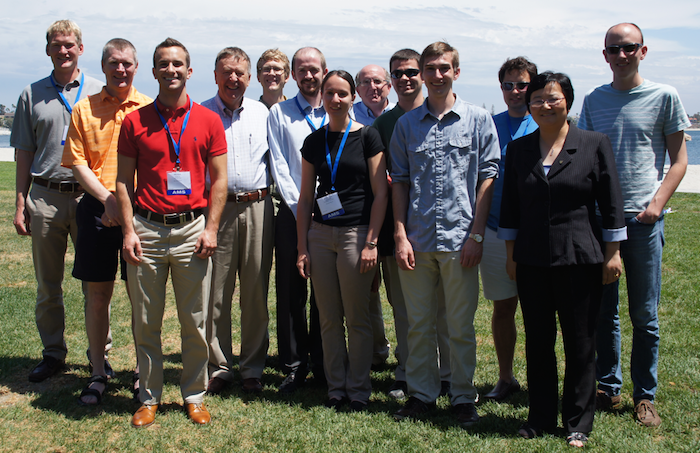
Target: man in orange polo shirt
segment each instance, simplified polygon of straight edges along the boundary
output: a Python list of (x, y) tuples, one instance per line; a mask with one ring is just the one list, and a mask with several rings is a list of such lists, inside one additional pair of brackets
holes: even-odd
[[(106, 77), (106, 84), (101, 92), (81, 101), (74, 107), (62, 160), (62, 166), (71, 168), (76, 179), (86, 191), (77, 208), (76, 217), (78, 228), (73, 276), (83, 281), (87, 286), (85, 318), (92, 369), (92, 375), (78, 402), (83, 405), (99, 404), (107, 385), (107, 376), (103, 353), (109, 329), (109, 311), (122, 241), (120, 218), (115, 197), (117, 166), (117, 144), (122, 122), (126, 114), (152, 102), (150, 98), (139, 93), (131, 86), (138, 67), (137, 53), (133, 45), (127, 40), (116, 38), (111, 40), (104, 46), (102, 54), (102, 69)], [(125, 278), (125, 268), (121, 276)]]

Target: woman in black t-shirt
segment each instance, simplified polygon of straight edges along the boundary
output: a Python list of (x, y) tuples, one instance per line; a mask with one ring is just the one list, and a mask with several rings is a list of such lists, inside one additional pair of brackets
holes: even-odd
[[(312, 280), (318, 306), (324, 355), (324, 368), (328, 385), (328, 406), (337, 410), (349, 400), (351, 410), (362, 410), (366, 408), (371, 392), (370, 373), (373, 339), (369, 308), (370, 289), (378, 259), (377, 242), (386, 209), (388, 193), (383, 147), (379, 134), (375, 129), (353, 122), (348, 113), (355, 98), (355, 86), (351, 75), (341, 69), (329, 73), (322, 82), (323, 103), (329, 118), (328, 125), (314, 132), (305, 140), (302, 150), (302, 181), (297, 211), (298, 257), (297, 266), (301, 275)], [(347, 347), (345, 334), (347, 324)]]

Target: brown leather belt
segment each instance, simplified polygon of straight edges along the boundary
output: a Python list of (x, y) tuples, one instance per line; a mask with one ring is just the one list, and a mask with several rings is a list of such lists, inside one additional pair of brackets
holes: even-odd
[(248, 192), (244, 192), (233, 194), (229, 194), (227, 198), (227, 202), (232, 202), (241, 203), (260, 200), (266, 197), (269, 193), (269, 187)]
[(70, 193), (83, 192), (84, 190), (81, 185), (77, 182), (54, 182), (43, 178), (37, 177), (33, 177), (33, 183), (47, 188), (51, 190), (55, 190), (61, 193)]
[(204, 213), (202, 208), (189, 211), (162, 215), (136, 206), (134, 212), (150, 221), (161, 223), (165, 225), (177, 225), (189, 222), (197, 218)]

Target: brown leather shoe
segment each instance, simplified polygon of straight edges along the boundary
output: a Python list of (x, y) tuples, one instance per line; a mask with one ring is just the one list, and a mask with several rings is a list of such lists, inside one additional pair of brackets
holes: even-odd
[(202, 403), (187, 403), (186, 408), (187, 414), (190, 420), (197, 424), (202, 425), (208, 424), (211, 420), (211, 417), (209, 413)]
[(258, 393), (262, 392), (263, 388), (260, 378), (245, 378), (242, 383), (242, 390), (247, 393)]
[(212, 395), (217, 395), (221, 393), (230, 383), (222, 378), (216, 377), (212, 377), (208, 383), (207, 390), (207, 394)]
[(158, 405), (146, 405), (144, 404), (136, 411), (132, 418), (131, 425), (136, 428), (140, 428), (147, 427), (153, 424), (155, 419), (155, 414), (158, 408)]

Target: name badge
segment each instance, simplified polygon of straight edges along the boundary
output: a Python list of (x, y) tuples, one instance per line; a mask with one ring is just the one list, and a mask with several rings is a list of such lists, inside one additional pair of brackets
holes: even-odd
[(167, 172), (167, 195), (191, 195), (191, 180), (189, 171), (179, 171), (177, 172)]
[(317, 202), (322, 215), (323, 220), (328, 220), (335, 217), (339, 216), (345, 213), (345, 212), (339, 199), (338, 193), (335, 192), (330, 194), (323, 197), (317, 199)]
[(69, 126), (67, 124), (64, 128), (64, 129), (61, 142), (61, 146), (64, 146), (67, 136), (69, 130)]

